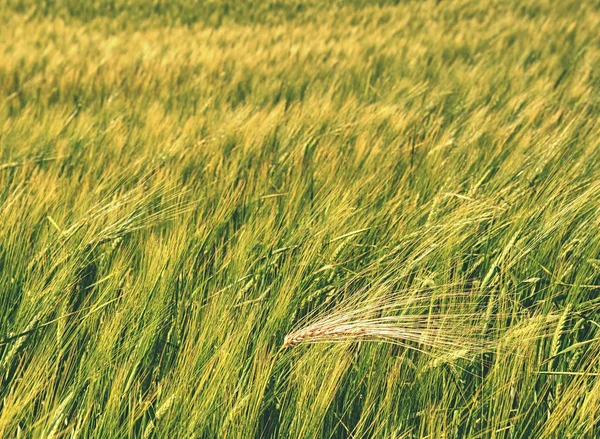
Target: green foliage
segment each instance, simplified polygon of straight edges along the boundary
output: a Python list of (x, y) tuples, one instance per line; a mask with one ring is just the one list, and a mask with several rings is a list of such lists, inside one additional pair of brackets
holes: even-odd
[[(596, 437), (600, 436), (600, 164), (600, 52), (597, 39), (600, 8), (592, 1), (297, 1), (6, 0), (0, 9), (0, 437), (396, 438), (421, 437)], [(467, 359), (457, 355), (437, 358), (399, 346), (373, 342), (326, 343), (282, 349), (285, 336), (312, 312), (334, 312), (356, 297), (375, 297), (382, 289), (398, 292), (436, 291), (429, 312), (439, 312), (458, 293), (469, 292), (470, 311), (482, 314), (482, 334), (501, 334), (495, 349)]]

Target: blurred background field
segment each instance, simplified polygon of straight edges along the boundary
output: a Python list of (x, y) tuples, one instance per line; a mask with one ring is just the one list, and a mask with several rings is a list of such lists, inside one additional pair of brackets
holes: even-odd
[[(595, 438), (600, 434), (600, 2), (594, 1), (301, 1), (3, 0), (0, 7), (0, 437), (43, 438), (195, 437), (200, 438), (534, 438)], [(481, 315), (482, 338), (495, 333), (494, 347), (469, 358), (362, 340), (283, 347), (285, 337), (312, 312), (333, 313), (354, 297), (356, 306), (381, 294), (423, 294), (433, 297), (421, 315), (463, 306)], [(458, 325), (450, 333), (472, 330)], [(467, 305), (455, 298), (467, 293)]]

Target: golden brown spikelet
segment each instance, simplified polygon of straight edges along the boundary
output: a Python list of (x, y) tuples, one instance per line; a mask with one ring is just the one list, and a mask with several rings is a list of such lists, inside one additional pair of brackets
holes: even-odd
[[(490, 313), (488, 307), (474, 301), (469, 291), (453, 292), (457, 285), (447, 285), (420, 291), (375, 292), (375, 299), (368, 296), (371, 292), (361, 292), (344, 301), (335, 309), (309, 317), (284, 337), (283, 348), (292, 347), (302, 343), (324, 343), (367, 341), (382, 342), (394, 344), (438, 357), (471, 358), (473, 354), (481, 353), (495, 348), (501, 339), (501, 334), (495, 328), (495, 319), (503, 319), (507, 317), (501, 313)], [(519, 327), (525, 324), (530, 328), (536, 328), (536, 338), (547, 336), (548, 322), (555, 321), (551, 315), (541, 319), (537, 316), (529, 316), (525, 309), (521, 316), (512, 315), (520, 322)]]
[(490, 347), (490, 342), (482, 329), (482, 319), (487, 316), (473, 308), (477, 305), (472, 303), (468, 293), (447, 292), (440, 297), (439, 291), (427, 290), (425, 291), (404, 291), (397, 293), (377, 292), (374, 299), (366, 292), (362, 292), (340, 304), (336, 310), (310, 318), (287, 335), (284, 340), (283, 348), (292, 347), (301, 343), (307, 343), (353, 341), (378, 341), (401, 345), (411, 349), (446, 354), (459, 351), (478, 352)]

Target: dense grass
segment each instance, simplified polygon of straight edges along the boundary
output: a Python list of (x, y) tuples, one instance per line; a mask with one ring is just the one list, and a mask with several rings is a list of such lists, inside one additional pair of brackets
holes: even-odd
[[(600, 3), (592, 1), (352, 1), (207, 2), (132, 0), (6, 0), (0, 10), (0, 437), (396, 438), (423, 437), (597, 437), (600, 433), (600, 46)], [(386, 343), (363, 341), (282, 347), (285, 338), (313, 310), (330, 316), (378, 296), (387, 299), (429, 293), (432, 302), (419, 313), (442, 313), (457, 308), (480, 315), (481, 335), (493, 346), (467, 358)], [(474, 330), (467, 325), (452, 327), (451, 335)]]

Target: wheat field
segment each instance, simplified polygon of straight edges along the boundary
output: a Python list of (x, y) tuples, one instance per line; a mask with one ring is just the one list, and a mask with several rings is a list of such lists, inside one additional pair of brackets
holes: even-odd
[(573, 0), (395, 0), (245, 0), (0, 0), (0, 438), (596, 438), (600, 431), (600, 2)]

